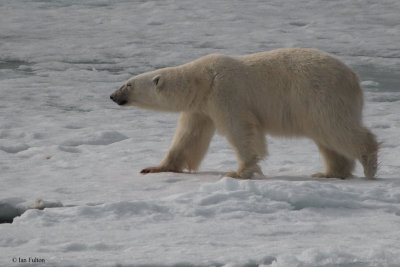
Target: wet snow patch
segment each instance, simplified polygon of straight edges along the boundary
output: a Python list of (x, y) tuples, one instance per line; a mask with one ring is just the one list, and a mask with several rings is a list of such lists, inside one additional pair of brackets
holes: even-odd
[(0, 145), (0, 150), (4, 151), (4, 152), (13, 154), (21, 152), (29, 149), (31, 147), (26, 144), (12, 144), (8, 145)]
[(308, 25), (308, 24), (307, 22), (299, 21), (294, 21), (292, 22), (291, 22), (288, 24), (294, 26), (299, 27), (303, 27)]
[(122, 141), (128, 139), (128, 137), (118, 132), (114, 131), (108, 131), (100, 133), (88, 134), (83, 136), (77, 137), (72, 138), (62, 143), (61, 145), (65, 147), (66, 146), (70, 146), (74, 147), (82, 145), (108, 145), (113, 143)]

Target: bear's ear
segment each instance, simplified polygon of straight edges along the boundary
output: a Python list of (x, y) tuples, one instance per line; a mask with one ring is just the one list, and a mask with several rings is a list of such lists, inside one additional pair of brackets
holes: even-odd
[(161, 76), (160, 75), (156, 75), (152, 80), (155, 86), (159, 85), (160, 80)]

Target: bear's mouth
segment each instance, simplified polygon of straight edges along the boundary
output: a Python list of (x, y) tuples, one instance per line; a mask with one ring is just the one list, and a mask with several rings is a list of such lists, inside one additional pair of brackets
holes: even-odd
[(123, 105), (127, 104), (127, 100), (122, 98), (123, 99), (118, 98), (118, 97), (114, 92), (110, 97), (110, 99), (119, 105)]
[(121, 106), (122, 106), (128, 103), (127, 102), (126, 100), (122, 100), (117, 103), (117, 104)]

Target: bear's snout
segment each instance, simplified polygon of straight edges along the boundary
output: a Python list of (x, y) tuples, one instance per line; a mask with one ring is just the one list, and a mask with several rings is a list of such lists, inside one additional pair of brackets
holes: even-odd
[(119, 90), (110, 95), (110, 99), (112, 100), (119, 105), (123, 105), (127, 103), (127, 102), (126, 98), (119, 93)]

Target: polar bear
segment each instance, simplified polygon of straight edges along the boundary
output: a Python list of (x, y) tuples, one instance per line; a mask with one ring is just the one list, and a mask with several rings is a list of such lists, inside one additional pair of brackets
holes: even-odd
[(176, 132), (169, 150), (159, 165), (143, 169), (140, 173), (169, 172), (180, 172), (185, 169), (196, 170), (203, 159), (215, 130), (227, 138), (235, 151), (238, 161), (238, 169), (226, 176), (248, 179), (257, 173), (263, 174), (257, 163), (267, 156), (266, 135), (290, 137), (309, 137), (316, 143), (323, 158), (326, 171), (312, 175), (315, 177), (351, 178), (356, 159), (360, 161), (364, 169), (364, 173), (367, 178), (374, 178), (377, 170), (377, 160), (378, 144), (374, 135), (362, 123), (363, 93), (357, 76), (351, 69), (337, 59), (319, 50), (302, 48), (287, 48), (241, 56), (227, 56), (219, 54), (208, 55), (181, 66), (169, 67), (149, 72), (132, 77), (109, 97), (119, 105), (132, 106), (155, 110), (181, 113)]

